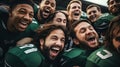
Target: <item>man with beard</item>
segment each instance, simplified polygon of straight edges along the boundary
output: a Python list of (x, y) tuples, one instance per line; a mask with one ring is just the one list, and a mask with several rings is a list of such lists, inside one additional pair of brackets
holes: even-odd
[(65, 51), (65, 52), (62, 57), (61, 59), (60, 66), (61, 67), (85, 67), (86, 60), (90, 53), (97, 49), (99, 45), (98, 40), (98, 35), (91, 24), (88, 20), (79, 20), (81, 21), (77, 21), (73, 23), (72, 28), (71, 34), (74, 44), (72, 45), (74, 45), (72, 49)]
[[(120, 15), (120, 1), (118, 0), (109, 0), (107, 1), (108, 7), (108, 9), (110, 13), (107, 15), (103, 15), (95, 22), (97, 23), (93, 25), (95, 26), (97, 32), (99, 33), (103, 32), (107, 32), (106, 31), (108, 28), (108, 26), (111, 20), (116, 16)], [(106, 33), (102, 33), (103, 37), (105, 34)]]
[[(50, 24), (46, 24), (41, 28), (37, 29), (36, 33), (37, 31), (37, 33), (35, 37), (34, 44), (26, 44), (22, 46), (18, 46), (10, 49), (6, 55), (5, 60), (5, 65), (9, 67), (53, 67), (52, 62), (54, 65), (54, 61), (55, 63), (58, 57), (61, 53), (63, 49), (65, 44), (66, 44), (67, 40), (67, 36), (66, 32), (67, 32), (65, 27), (60, 25)], [(37, 49), (36, 47), (37, 45)]]
[(104, 47), (101, 48), (92, 53), (88, 58), (86, 63), (86, 67), (120, 67), (120, 59), (119, 61), (120, 55), (120, 27), (119, 29), (120, 25), (120, 16), (118, 16), (114, 18), (111, 22), (108, 29), (107, 34), (105, 37), (106, 38), (106, 42), (104, 46)]
[(118, 0), (108, 0), (107, 5), (108, 3), (108, 9), (111, 14), (115, 16), (120, 15), (120, 1)]
[(56, 1), (54, 0), (43, 0), (39, 3), (39, 7), (37, 13), (38, 14), (35, 14), (33, 21), (28, 28), (28, 30), (35, 30), (36, 29), (43, 24), (46, 23), (50, 16), (50, 15), (54, 13), (56, 9)]
[(92, 23), (95, 29), (99, 35), (99, 39), (100, 37), (99, 41), (102, 43), (104, 43), (104, 39), (106, 32), (107, 28), (108, 30), (108, 26), (110, 22), (110, 21), (114, 16), (108, 13), (103, 13), (103, 15), (101, 9), (98, 5), (92, 4), (90, 5), (86, 8), (86, 10), (88, 18)]
[(88, 19), (92, 22), (92, 24), (99, 35), (99, 39), (100, 37), (99, 41), (102, 43), (103, 43), (104, 37), (103, 37), (108, 27), (110, 21), (109, 21), (111, 18), (111, 16), (107, 17), (106, 16), (110, 15), (108, 13), (102, 14), (101, 8), (97, 5), (95, 4), (90, 4), (86, 9)]
[(0, 59), (0, 67), (4, 67), (2, 66), (3, 64), (4, 56), (7, 51), (10, 47), (14, 47), (17, 41), (25, 37), (31, 37), (32, 34), (33, 36), (32, 32), (26, 32), (26, 29), (32, 21), (34, 15), (34, 11), (33, 8), (34, 4), (33, 1), (29, 0), (10, 0), (9, 5), (8, 3), (9, 8), (9, 12), (6, 8), (2, 7), (0, 7), (0, 50), (1, 48), (0, 54), (1, 52)]
[(54, 0), (42, 0), (42, 2), (38, 5), (40, 6), (38, 11), (37, 18), (40, 22), (41, 21), (40, 23), (45, 23), (45, 22), (50, 16), (50, 15), (54, 13), (56, 9), (56, 1)]

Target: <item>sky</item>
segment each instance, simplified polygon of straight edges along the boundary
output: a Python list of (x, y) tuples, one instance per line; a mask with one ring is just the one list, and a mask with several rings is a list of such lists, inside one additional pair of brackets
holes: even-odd
[(107, 6), (107, 0), (85, 0), (87, 1), (99, 4), (105, 6)]

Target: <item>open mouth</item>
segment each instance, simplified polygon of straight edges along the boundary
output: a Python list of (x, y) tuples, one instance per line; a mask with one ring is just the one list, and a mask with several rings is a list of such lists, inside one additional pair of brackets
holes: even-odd
[(51, 50), (52, 51), (55, 53), (58, 53), (60, 49), (58, 48), (53, 47)]
[(86, 40), (88, 43), (88, 44), (92, 46), (92, 45), (96, 45), (96, 37), (94, 36), (88, 36), (86, 39)]
[(20, 26), (21, 30), (25, 30), (29, 24), (28, 22), (22, 21), (19, 23), (19, 28)]
[(51, 14), (49, 13), (51, 13), (49, 9), (44, 9), (43, 13), (43, 17), (46, 18)]
[(93, 20), (97, 17), (95, 16), (90, 16), (90, 19)]
[(44, 12), (46, 13), (50, 13), (50, 10), (49, 9), (45, 9)]
[(79, 16), (81, 14), (79, 13), (74, 13), (74, 16)]
[(91, 37), (93, 36), (89, 37), (88, 36), (87, 41), (94, 41), (95, 39), (95, 37)]
[(50, 50), (50, 55), (52, 59), (53, 57), (53, 59), (58, 55), (61, 50), (60, 47), (52, 47)]

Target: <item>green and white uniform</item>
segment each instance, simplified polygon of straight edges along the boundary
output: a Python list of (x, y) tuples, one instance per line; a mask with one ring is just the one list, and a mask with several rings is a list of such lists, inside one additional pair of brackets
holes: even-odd
[(5, 66), (8, 67), (44, 67), (42, 65), (44, 61), (44, 58), (40, 51), (32, 44), (27, 44), (23, 46), (18, 46), (10, 49), (7, 53), (5, 57)]
[(34, 33), (33, 31), (29, 31), (19, 32), (10, 32), (7, 28), (7, 21), (9, 17), (9, 13), (4, 7), (0, 7), (0, 67), (4, 67), (2, 66), (4, 61), (2, 60), (4, 60), (4, 56), (6, 52), (7, 52), (9, 48), (15, 46), (17, 41), (25, 37), (33, 37)]
[(93, 24), (95, 28), (99, 35), (100, 34), (104, 34), (106, 31), (110, 22), (114, 17), (113, 15), (106, 13), (102, 15), (98, 20), (93, 23)]
[(60, 66), (61, 67), (71, 67), (75, 66), (84, 67), (86, 63), (87, 58), (91, 52), (92, 51), (83, 50), (79, 48), (73, 48), (71, 49), (66, 51), (63, 55), (61, 59)]
[(32, 23), (28, 26), (27, 31), (34, 31), (40, 26), (40, 22), (39, 24), (38, 21), (34, 18), (33, 17)]
[(120, 53), (117, 53), (117, 51), (108, 49), (104, 47), (102, 48), (101, 48), (92, 53), (88, 58), (86, 63), (86, 67), (120, 67)]

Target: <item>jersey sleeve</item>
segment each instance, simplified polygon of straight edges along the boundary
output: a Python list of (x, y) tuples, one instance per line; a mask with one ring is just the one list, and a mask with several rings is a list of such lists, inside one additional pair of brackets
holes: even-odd
[(78, 66), (83, 67), (85, 65), (86, 57), (82, 54), (84, 54), (84, 51), (80, 49), (73, 49), (69, 51), (64, 53), (62, 59), (61, 66), (59, 67), (69, 67)]
[(40, 53), (37, 48), (33, 47), (33, 45), (23, 45), (25, 46), (17, 47), (10, 49), (6, 55), (5, 60), (5, 65), (9, 67), (39, 67), (43, 60), (43, 58), (41, 54)]
[(114, 59), (113, 58), (113, 54), (110, 52), (112, 51), (110, 51), (105, 48), (101, 48), (99, 49), (94, 52), (87, 58), (86, 67), (119, 67), (115, 64), (114, 64), (113, 60), (116, 60)]

